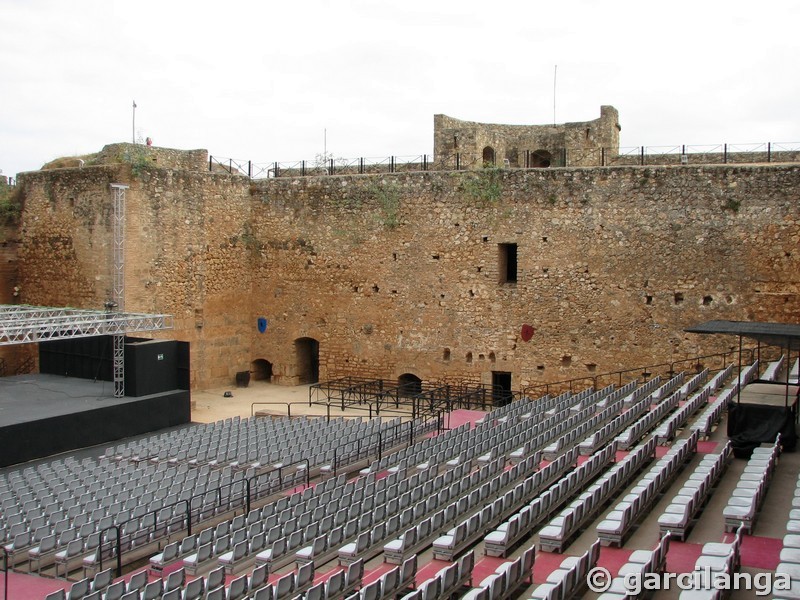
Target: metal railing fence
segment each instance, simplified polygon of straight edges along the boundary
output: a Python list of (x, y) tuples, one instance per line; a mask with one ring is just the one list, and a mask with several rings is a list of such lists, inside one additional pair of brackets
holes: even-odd
[[(526, 150), (512, 162), (504, 159), (486, 165), (479, 154), (462, 152), (439, 157), (427, 155), (344, 158), (336, 158), (279, 162), (255, 162), (248, 160), (209, 155), (209, 171), (229, 173), (255, 179), (271, 178), (391, 173), (429, 171), (452, 171), (471, 170), (485, 166), (529, 169), (542, 168), (537, 152)], [(800, 142), (764, 142), (752, 143), (697, 145), (645, 146), (610, 148), (558, 148), (553, 151), (548, 166), (557, 167), (642, 166), (729, 164), (748, 164), (782, 162), (800, 162)]]

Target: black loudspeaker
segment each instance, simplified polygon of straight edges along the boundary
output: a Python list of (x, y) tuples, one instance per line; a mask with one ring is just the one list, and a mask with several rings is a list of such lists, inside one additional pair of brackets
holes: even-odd
[[(135, 397), (151, 395), (181, 389), (188, 390), (190, 386), (190, 343), (173, 340), (156, 340), (126, 336), (124, 348), (125, 354), (125, 395)], [(113, 340), (111, 336), (94, 337), (43, 342), (39, 344), (40, 373), (113, 382)]]
[(141, 341), (131, 340), (125, 346), (125, 395), (135, 397), (161, 393), (178, 389), (178, 349), (177, 342), (173, 340), (145, 340)]
[(251, 375), (249, 371), (242, 371), (236, 373), (236, 383), (237, 387), (244, 388), (248, 387), (250, 382), (250, 377)]

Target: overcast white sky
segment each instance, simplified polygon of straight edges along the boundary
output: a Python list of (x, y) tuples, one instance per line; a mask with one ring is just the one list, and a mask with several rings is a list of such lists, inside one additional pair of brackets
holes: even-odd
[(338, 157), (416, 156), (433, 151), (433, 114), (442, 113), (461, 119), (493, 123), (546, 124), (554, 120), (554, 68), (556, 64), (555, 122), (598, 119), (602, 103), (619, 109), (622, 147), (786, 142), (800, 144), (800, 3), (795, 0), (746, 1), (740, 0), (676, 0), (650, 3), (642, 0), (474, 1), (305, 0), (288, 2), (179, 0), (0, 0), (0, 167), (5, 175), (36, 169), (55, 157), (97, 152), (107, 143), (132, 140), (132, 101), (136, 100), (136, 138), (152, 137), (155, 145), (185, 149), (206, 148), (214, 155), (264, 162), (311, 159), (322, 150), (327, 129), (327, 150)]

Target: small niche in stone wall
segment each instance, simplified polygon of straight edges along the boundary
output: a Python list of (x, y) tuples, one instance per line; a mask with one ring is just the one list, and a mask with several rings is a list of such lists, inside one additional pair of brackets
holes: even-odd
[(379, 286), (376, 284), (375, 283), (372, 287), (372, 291), (375, 293), (379, 292)]
[(703, 306), (708, 306), (712, 305), (713, 301), (713, 297), (709, 295), (705, 295), (707, 296), (704, 296), (702, 302)]
[(572, 357), (569, 355), (563, 355), (561, 359), (561, 366), (567, 368), (565, 367), (570, 367), (572, 362)]
[(680, 292), (675, 292), (674, 297), (674, 303), (677, 305), (682, 304), (684, 300), (684, 294)]
[(597, 365), (594, 363), (587, 363), (586, 365), (587, 371), (591, 373), (595, 373), (597, 369)]
[(478, 359), (481, 361), (485, 360), (485, 355), (483, 354), (479, 354)]
[(653, 296), (651, 295), (646, 295), (645, 298), (646, 305), (652, 305), (653, 301)]
[(433, 260), (438, 260), (440, 259), (440, 255), (439, 254), (436, 254), (432, 255), (432, 257)]
[(537, 367), (536, 367), (538, 371), (544, 371), (545, 369), (545, 365), (537, 365)]
[(489, 360), (491, 363), (495, 363), (496, 361), (496, 355), (494, 351), (491, 351), (488, 356), (489, 356)]
[(448, 348), (444, 348), (442, 357), (444, 361), (449, 361), (451, 357), (451, 350)]
[(488, 236), (482, 236), (482, 242), (486, 243), (487, 241), (488, 243), (489, 238)]
[(473, 357), (472, 352), (467, 352), (465, 359), (466, 363), (472, 363), (473, 359)]

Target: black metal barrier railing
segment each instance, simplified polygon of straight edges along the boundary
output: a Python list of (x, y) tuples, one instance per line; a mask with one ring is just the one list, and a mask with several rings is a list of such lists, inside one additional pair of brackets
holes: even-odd
[[(253, 502), (297, 485), (294, 479), (289, 483), (284, 484), (284, 474), (286, 470), (301, 464), (305, 464), (305, 486), (310, 484), (310, 463), (308, 459), (290, 462), (246, 478), (242, 472), (242, 477), (225, 484), (149, 511), (137, 519), (132, 519), (110, 526), (101, 532), (98, 550), (98, 565), (102, 571), (103, 559), (116, 556), (118, 572), (121, 572), (124, 554), (132, 547), (142, 545), (134, 543), (141, 538), (155, 541), (169, 534), (169, 529), (176, 525), (176, 530), (186, 530), (187, 535), (192, 535), (192, 526), (204, 521), (203, 515), (211, 509), (214, 515), (244, 507), (247, 513), (251, 510)], [(253, 483), (270, 476), (277, 472), (277, 483), (264, 488)], [(137, 528), (129, 533), (122, 533), (134, 521), (152, 521), (152, 524), (142, 529)], [(172, 515), (167, 524), (158, 520), (159, 513), (172, 508)], [(115, 528), (117, 535), (113, 542), (103, 540), (105, 532)], [(206, 506), (203, 501), (210, 493), (216, 496), (215, 506), (211, 507)], [(179, 506), (185, 507), (185, 511), (174, 511)]]
[(440, 411), (448, 411), (461, 408), (485, 410), (489, 407), (498, 407), (508, 403), (521, 396), (521, 392), (508, 390), (499, 386), (490, 386), (474, 383), (427, 383), (419, 382), (416, 386), (379, 379), (366, 379), (346, 377), (314, 384), (309, 389), (309, 407), (313, 404), (327, 405), (334, 403), (340, 406), (342, 410), (358, 407), (366, 407), (370, 414), (380, 415), (382, 411), (386, 413), (388, 407), (398, 410), (404, 409), (410, 412), (412, 418), (434, 416)]
[(433, 417), (442, 412), (446, 413), (459, 409), (487, 410), (505, 405), (523, 396), (521, 391), (508, 390), (499, 386), (488, 386), (480, 384), (446, 384), (423, 392), (413, 397), (414, 405), (412, 414), (413, 418), (428, 417)]
[[(415, 426), (414, 420), (392, 426), (388, 435), (382, 431), (371, 433), (356, 440), (356, 447), (352, 449), (352, 444), (343, 444), (333, 449), (333, 459), (331, 463), (332, 473), (335, 477), (342, 466), (353, 464), (374, 455), (380, 461), (383, 457), (384, 451), (403, 443), (406, 436), (405, 430), (407, 430), (407, 445), (413, 445)], [(369, 443), (377, 437), (377, 444)]]
[[(121, 528), (117, 525), (113, 525), (103, 529), (100, 533), (101, 542), (107, 530), (108, 531), (114, 530), (116, 535), (115, 537), (116, 545), (116, 577), (122, 577), (122, 551), (121, 547), (122, 543), (121, 534)], [(103, 571), (103, 554), (101, 546), (98, 550), (98, 561), (99, 571)]]
[(334, 401), (341, 404), (341, 409), (345, 410), (347, 406), (358, 403), (368, 397), (372, 398), (383, 390), (384, 380), (377, 379), (351, 377), (345, 377), (313, 384), (309, 388), (309, 407), (313, 404), (326, 404)]
[[(245, 479), (245, 510), (249, 513), (252, 507), (253, 495), (252, 493), (253, 487), (252, 483), (277, 471), (279, 483), (283, 480), (283, 471), (288, 468), (303, 464), (305, 465), (304, 474), (305, 472), (305, 485), (310, 486), (310, 461), (307, 459), (301, 459), (301, 460), (286, 464), (283, 464), (268, 471), (254, 475), (249, 478)], [(271, 491), (263, 495), (265, 496), (271, 495)], [(257, 495), (256, 500), (261, 496)]]
[[(412, 419), (389, 426), (387, 430), (366, 435), (356, 440), (354, 449), (352, 443), (341, 444), (333, 449), (333, 457), (331, 468), (334, 474), (338, 474), (340, 468), (376, 454), (379, 460), (386, 449), (401, 443), (407, 438), (410, 445), (415, 437), (416, 424)], [(347, 419), (371, 419), (380, 414), (380, 402), (372, 403), (363, 401), (359, 404), (346, 407), (351, 411), (366, 410), (367, 416), (348, 415)], [(298, 403), (262, 402), (253, 402), (251, 406), (251, 415), (255, 415), (255, 406), (267, 406), (274, 405), (287, 407), (287, 416), (291, 416), (290, 405)], [(339, 409), (339, 405), (334, 405), (330, 402), (322, 404), (326, 409), (326, 414), (313, 416), (311, 418), (324, 418), (329, 422), (331, 418), (331, 408)], [(402, 411), (394, 412), (384, 407), (383, 412), (384, 416), (393, 414), (402, 417), (409, 417), (409, 411)], [(370, 442), (374, 438), (379, 439), (377, 444)]]
[[(346, 406), (344, 410), (348, 409), (354, 411), (365, 411), (367, 415), (347, 415), (347, 419), (370, 419), (381, 414), (381, 406), (386, 403), (377, 402), (373, 403), (365, 402)], [(296, 405), (301, 405), (306, 406), (305, 402), (284, 403), (280, 402), (262, 402), (251, 402), (251, 416), (256, 416), (256, 412), (255, 408), (258, 406), (282, 406), (287, 407), (287, 411), (286, 415), (268, 415), (271, 416), (280, 417), (284, 416), (292, 418), (291, 406)], [(340, 406), (329, 403), (316, 402), (315, 404), (326, 407), (326, 415), (302, 415), (312, 418), (324, 418), (329, 422), (331, 419), (331, 409), (340, 410)], [(400, 410), (401, 404), (396, 412), (382, 408), (384, 415), (408, 416), (410, 410), (406, 411)]]
[[(704, 367), (704, 361), (711, 359), (721, 359), (721, 365), (718, 370), (724, 369), (728, 364), (735, 363), (734, 356), (738, 353), (738, 349), (731, 349), (730, 351), (692, 357), (669, 362), (660, 363), (576, 378), (527, 386), (523, 391), (524, 395), (533, 398), (556, 391), (560, 392), (568, 390), (573, 393), (576, 388), (590, 386), (599, 390), (609, 382), (621, 386), (628, 381), (641, 377), (646, 381), (657, 374), (670, 378), (681, 371), (680, 366), (688, 362), (699, 373)], [(743, 352), (749, 354), (749, 359), (752, 364), (758, 348), (743, 348)]]
[[(251, 416), (255, 416), (255, 406), (282, 406), (287, 408), (286, 415), (274, 415), (277, 416), (284, 416), (292, 418), (291, 406), (299, 405), (306, 406), (306, 402), (272, 402), (260, 401), (251, 403)], [(319, 415), (307, 415), (313, 417), (319, 417)], [(330, 416), (328, 413), (328, 420), (330, 420)]]
[(8, 566), (9, 560), (9, 554), (5, 546), (0, 546), (0, 549), (2, 549), (4, 562), (3, 561), (4, 584), (4, 600), (8, 600), (8, 584), (9, 570)]
[(209, 171), (223, 172), (255, 179), (264, 178), (390, 173), (418, 171), (457, 171), (488, 167), (522, 168), (527, 169), (553, 167), (700, 165), (717, 164), (742, 164), (784, 162), (794, 163), (800, 161), (800, 144), (793, 142), (766, 142), (766, 143), (732, 144), (649, 146), (626, 147), (554, 148), (544, 156), (537, 151), (526, 150), (519, 158), (505, 160), (495, 159), (487, 160), (478, 152), (458, 152), (433, 158), (426, 155), (371, 158), (331, 158), (285, 162), (257, 163), (247, 160), (209, 156)]
[[(165, 532), (175, 524), (175, 508), (181, 505), (185, 506), (185, 511), (177, 518), (181, 529), (185, 529), (188, 535), (192, 535), (192, 524), (201, 522), (204, 509), (203, 504), (196, 510), (191, 509), (195, 499), (203, 499), (209, 494), (216, 494), (216, 508), (221, 508), (223, 504), (223, 488), (231, 488), (238, 483), (244, 481), (243, 478), (225, 485), (209, 490), (186, 499), (181, 499), (145, 513), (140, 518), (132, 519), (110, 526), (102, 531), (97, 553), (98, 567), (102, 570), (104, 558), (117, 558), (117, 570), (121, 573), (123, 557), (126, 550), (139, 545), (138, 540), (143, 537), (153, 541), (159, 539), (162, 528)], [(152, 521), (152, 525), (141, 529), (137, 527), (129, 533), (122, 533), (133, 521)], [(161, 523), (158, 519), (158, 514), (167, 509), (172, 509), (172, 516), (169, 523)], [(104, 541), (104, 532), (115, 528), (117, 534), (114, 542)], [(228, 497), (227, 509), (230, 510), (235, 497)]]

